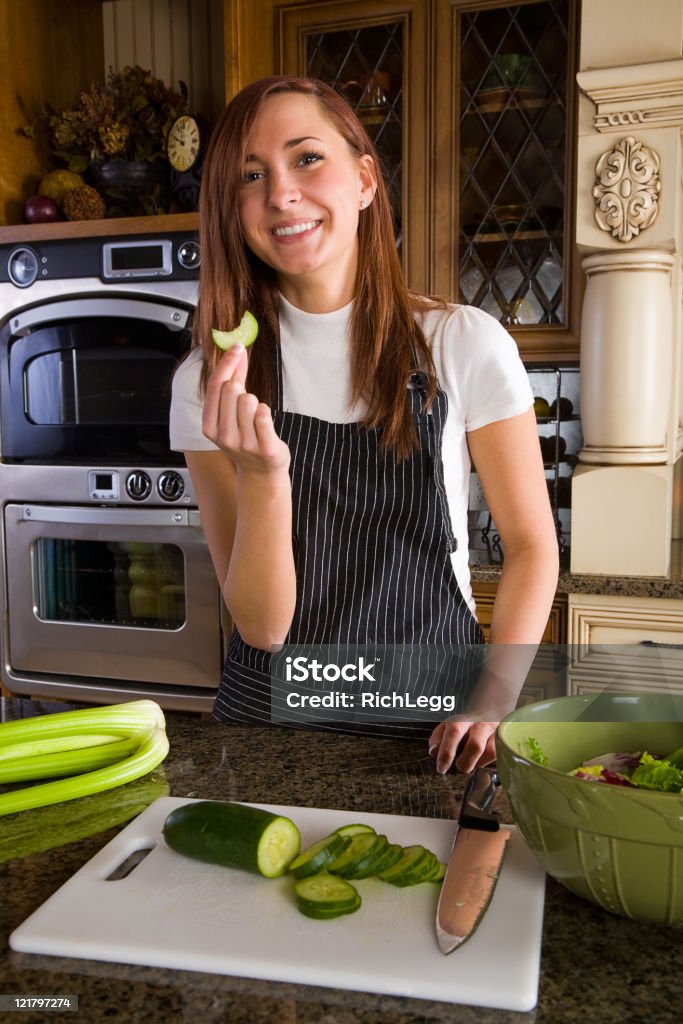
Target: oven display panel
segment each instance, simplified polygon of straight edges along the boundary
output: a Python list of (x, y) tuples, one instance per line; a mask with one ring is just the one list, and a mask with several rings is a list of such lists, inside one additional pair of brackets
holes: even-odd
[(157, 242), (144, 241), (134, 242), (105, 243), (103, 247), (103, 279), (108, 280), (124, 278), (169, 276), (172, 272), (172, 244), (170, 240), (164, 239)]

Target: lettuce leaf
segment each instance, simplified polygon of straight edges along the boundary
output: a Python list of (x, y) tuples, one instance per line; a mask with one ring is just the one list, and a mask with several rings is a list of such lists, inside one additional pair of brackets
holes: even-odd
[(530, 752), (530, 759), (535, 762), (543, 766), (548, 766), (548, 759), (546, 754), (542, 750), (537, 740), (533, 737), (528, 737), (527, 742)]
[(666, 759), (670, 764), (679, 769), (683, 770), (683, 746), (681, 746), (670, 755)]
[(680, 769), (668, 759), (657, 758), (644, 751), (640, 763), (634, 770), (630, 777), (632, 783), (637, 786), (648, 789), (676, 793), (683, 792), (683, 769)]

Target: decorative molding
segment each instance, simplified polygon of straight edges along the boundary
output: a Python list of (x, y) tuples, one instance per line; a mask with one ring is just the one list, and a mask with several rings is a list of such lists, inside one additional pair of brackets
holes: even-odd
[(601, 133), (618, 131), (630, 125), (640, 125), (653, 128), (683, 127), (683, 59), (652, 64), (600, 69), (580, 72), (577, 76), (578, 87), (592, 100), (596, 107), (593, 119), (593, 127)]
[(645, 113), (640, 110), (634, 110), (632, 111), (621, 111), (613, 113), (597, 115), (594, 118), (594, 126), (599, 131), (605, 131), (633, 125), (645, 123), (646, 119)]
[(659, 176), (660, 159), (657, 153), (632, 136), (627, 136), (601, 155), (596, 165), (596, 183), (592, 191), (596, 203), (595, 218), (599, 227), (621, 242), (626, 243), (646, 229), (655, 221), (658, 211), (658, 198), (661, 187)]

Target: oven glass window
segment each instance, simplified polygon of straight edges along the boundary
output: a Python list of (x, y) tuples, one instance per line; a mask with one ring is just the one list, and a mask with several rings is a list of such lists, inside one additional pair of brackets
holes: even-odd
[(186, 623), (184, 554), (176, 545), (162, 544), (41, 538), (34, 543), (32, 554), (34, 600), (38, 616), (43, 620), (176, 630)]
[(182, 349), (183, 332), (173, 331), (159, 323), (121, 318), (87, 318), (68, 325), (35, 331), (32, 336), (33, 349), (39, 353), (26, 361), (24, 368), (24, 398), (26, 415), (33, 424), (69, 426), (85, 425), (167, 424), (169, 411), (171, 379)]

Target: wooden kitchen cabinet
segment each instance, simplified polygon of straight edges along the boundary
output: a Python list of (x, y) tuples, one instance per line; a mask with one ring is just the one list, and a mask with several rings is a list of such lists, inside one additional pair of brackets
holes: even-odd
[(573, 181), (578, 0), (520, 0), (513, 4), (492, 0), (307, 0), (226, 0), (226, 93), (229, 97), (250, 81), (276, 72), (320, 76), (352, 99), (381, 155), (394, 210), (396, 237), (410, 286), (486, 309), (509, 328), (525, 357), (539, 361), (576, 357), (580, 278), (573, 237), (574, 209)]
[[(564, 656), (564, 651), (556, 651), (555, 647), (566, 644), (567, 630), (567, 595), (558, 594), (555, 598), (541, 643), (549, 646), (547, 650), (540, 648), (522, 689), (518, 702), (519, 706), (555, 697), (565, 696), (568, 692), (567, 673), (567, 660)], [(486, 639), (489, 639), (490, 627), (497, 583), (473, 581), (472, 586), (478, 620)]]
[[(565, 644), (567, 640), (567, 611), (568, 603), (566, 595), (558, 594), (553, 602), (549, 618), (541, 642), (545, 644)], [(472, 581), (472, 589), (477, 611), (477, 617), (485, 637), (488, 641), (497, 583)]]
[(0, 0), (0, 136), (4, 140), (0, 155), (0, 181), (2, 185), (0, 204), (0, 224), (16, 225), (22, 220), (24, 203), (51, 163), (43, 142), (29, 139), (22, 134), (21, 127), (32, 122), (48, 99), (56, 109), (68, 105), (89, 82), (102, 76), (104, 59), (101, 5), (98, 0), (62, 0), (57, 4), (52, 0)]

